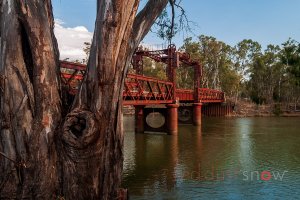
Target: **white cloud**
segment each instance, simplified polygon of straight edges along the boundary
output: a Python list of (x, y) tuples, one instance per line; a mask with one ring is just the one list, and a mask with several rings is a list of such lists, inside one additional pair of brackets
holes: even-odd
[(93, 33), (89, 32), (87, 28), (83, 26), (79, 26), (70, 28), (71, 27), (65, 27), (63, 21), (59, 19), (55, 19), (55, 30), (54, 28), (55, 35), (57, 39), (60, 52), (60, 59), (64, 59), (68, 58), (71, 60), (81, 60), (86, 58), (86, 54), (83, 50), (84, 46), (84, 42), (91, 42), (93, 34)]

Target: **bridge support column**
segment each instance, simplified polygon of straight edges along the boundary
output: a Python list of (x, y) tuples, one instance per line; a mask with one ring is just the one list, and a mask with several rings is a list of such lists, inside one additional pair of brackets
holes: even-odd
[(178, 131), (178, 109), (179, 105), (177, 104), (168, 104), (167, 107), (168, 112), (167, 113), (167, 128), (168, 134), (173, 135), (177, 135)]
[(197, 126), (200, 126), (201, 124), (202, 118), (201, 114), (202, 116), (202, 103), (194, 103), (193, 106), (193, 124)]
[(140, 106), (135, 106), (135, 133), (144, 133), (144, 107), (146, 106), (142, 106), (138, 105)]

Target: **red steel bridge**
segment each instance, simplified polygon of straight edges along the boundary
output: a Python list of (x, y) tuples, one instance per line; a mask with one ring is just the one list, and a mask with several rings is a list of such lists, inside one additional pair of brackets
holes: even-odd
[[(226, 101), (224, 92), (207, 88), (201, 88), (202, 68), (200, 63), (191, 59), (187, 53), (177, 51), (175, 45), (171, 45), (165, 49), (152, 51), (142, 50), (137, 50), (133, 56), (132, 61), (132, 66), (136, 73), (129, 73), (126, 78), (123, 91), (123, 105), (131, 105), (135, 107), (135, 119), (137, 133), (142, 133), (146, 131), (157, 132), (166, 132), (169, 134), (177, 134), (178, 130), (178, 122), (185, 123), (192, 123), (195, 125), (201, 125), (201, 115), (212, 116), (224, 116), (229, 114), (232, 110), (230, 106), (221, 104)], [(84, 77), (86, 69), (85, 65), (65, 61), (61, 61), (60, 65), (61, 69), (61, 77), (64, 87), (72, 98), (77, 92)], [(166, 67), (167, 80), (161, 80), (143, 75), (144, 59), (149, 58), (154, 62), (164, 63)], [(179, 67), (192, 67), (194, 70), (194, 85), (193, 89), (184, 89), (176, 87), (176, 71)], [(151, 127), (148, 122), (151, 113), (157, 113), (165, 118), (164, 124), (159, 127)], [(162, 108), (148, 108), (149, 105), (164, 105)]]
[[(186, 103), (221, 103), (225, 101), (225, 97), (224, 92), (207, 88), (201, 88), (202, 67), (199, 62), (191, 60), (189, 54), (177, 51), (175, 45), (170, 45), (168, 48), (160, 50), (151, 51), (141, 50), (137, 50), (132, 59), (132, 65), (136, 72), (136, 74), (128, 73), (125, 81), (123, 93), (123, 105), (150, 105), (161, 104)], [(68, 87), (68, 91), (71, 95), (75, 95), (81, 82), (84, 77), (86, 69), (86, 65), (65, 61), (61, 61), (60, 65), (61, 69), (61, 77), (64, 85)], [(152, 59), (155, 62), (160, 62), (166, 64), (166, 74), (169, 81), (160, 80), (156, 78), (144, 76), (143, 73), (143, 61), (145, 57)], [(180, 65), (182, 66), (194, 68), (194, 90), (176, 88), (176, 70)]]

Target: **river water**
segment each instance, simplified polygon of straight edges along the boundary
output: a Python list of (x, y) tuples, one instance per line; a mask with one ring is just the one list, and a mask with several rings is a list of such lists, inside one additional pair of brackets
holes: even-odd
[(189, 125), (180, 125), (178, 137), (160, 134), (134, 134), (134, 118), (126, 116), (124, 120), (125, 135), (124, 160), (123, 187), (128, 188), (131, 199), (207, 199), (241, 199), (245, 200), (266, 199), (300, 199), (300, 118), (207, 118), (202, 120), (203, 126), (199, 128)]

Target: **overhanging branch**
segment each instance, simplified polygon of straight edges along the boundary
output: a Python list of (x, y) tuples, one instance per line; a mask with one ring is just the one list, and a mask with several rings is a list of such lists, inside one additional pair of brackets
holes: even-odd
[(172, 14), (171, 18), (170, 37), (168, 38), (169, 40), (169, 44), (171, 44), (171, 40), (174, 35), (174, 31), (175, 19), (175, 7), (174, 9), (175, 0), (169, 0), (171, 7)]
[(136, 48), (140, 42), (145, 36), (149, 31), (151, 27), (155, 21), (166, 7), (169, 1), (167, 0), (149, 0), (145, 6), (138, 14), (135, 19), (133, 26), (133, 32), (131, 40), (133, 43), (133, 47)]

